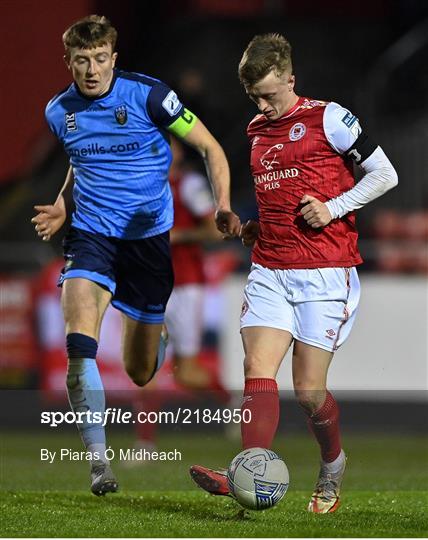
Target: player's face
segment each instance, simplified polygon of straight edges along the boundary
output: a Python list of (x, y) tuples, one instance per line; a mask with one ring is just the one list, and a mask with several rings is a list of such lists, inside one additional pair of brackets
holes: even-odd
[(81, 92), (89, 97), (97, 97), (107, 92), (113, 77), (113, 69), (116, 61), (117, 53), (113, 53), (111, 44), (107, 44), (90, 49), (71, 48), (67, 57), (65, 57), (66, 62), (72, 74), (74, 80)]
[(279, 118), (296, 103), (297, 97), (294, 91), (294, 75), (288, 72), (286, 72), (281, 75), (277, 75), (275, 71), (271, 71), (269, 74), (252, 86), (246, 88), (247, 95), (256, 103), (261, 113), (265, 115), (268, 120), (275, 120)]

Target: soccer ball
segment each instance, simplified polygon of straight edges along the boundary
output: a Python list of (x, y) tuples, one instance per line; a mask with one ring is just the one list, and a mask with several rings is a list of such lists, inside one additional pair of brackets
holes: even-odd
[(246, 508), (254, 510), (261, 510), (269, 508), (278, 503), (283, 497), (288, 489), (289, 481), (289, 475), (287, 467), (284, 462), (276, 453), (271, 450), (262, 448), (252, 448), (243, 451), (236, 456), (232, 461), (228, 469), (227, 477), (230, 491), (239, 503)]

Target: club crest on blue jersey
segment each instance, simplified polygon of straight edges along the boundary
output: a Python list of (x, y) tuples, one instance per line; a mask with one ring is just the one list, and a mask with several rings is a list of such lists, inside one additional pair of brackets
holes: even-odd
[(125, 125), (128, 119), (127, 110), (125, 105), (121, 105), (115, 108), (115, 117), (117, 122), (121, 125)]
[(76, 116), (76, 112), (71, 112), (67, 113), (66, 111), (65, 116), (66, 131), (68, 132), (77, 130)]

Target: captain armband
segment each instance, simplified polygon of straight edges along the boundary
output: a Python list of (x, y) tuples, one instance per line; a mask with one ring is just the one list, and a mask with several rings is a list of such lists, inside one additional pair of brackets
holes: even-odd
[(181, 138), (185, 137), (193, 128), (197, 120), (197, 116), (188, 110), (189, 109), (183, 108), (183, 114), (176, 119), (172, 124), (167, 127), (168, 131), (169, 131), (178, 137)]
[(354, 160), (356, 164), (360, 165), (363, 162), (375, 151), (378, 146), (377, 144), (373, 143), (365, 133), (361, 132), (360, 134), (352, 146), (345, 153), (346, 155)]

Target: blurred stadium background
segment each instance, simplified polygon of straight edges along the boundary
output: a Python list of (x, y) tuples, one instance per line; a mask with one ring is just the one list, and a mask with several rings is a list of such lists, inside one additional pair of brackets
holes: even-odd
[[(70, 23), (91, 12), (107, 15), (119, 31), (119, 68), (159, 77), (175, 89), (184, 103), (204, 121), (225, 148), (232, 168), (232, 204), (242, 220), (255, 216), (255, 205), (248, 163), (249, 150), (244, 129), (256, 111), (238, 83), (237, 66), (243, 50), (254, 34), (272, 31), (284, 33), (293, 44), (297, 94), (336, 101), (352, 110), (389, 156), (399, 173), (399, 187), (358, 213), (360, 246), (365, 262), (360, 268), (363, 293), (358, 321), (348, 342), (338, 354), (331, 371), (330, 386), (341, 394), (345, 427), (385, 430), (426, 430), (427, 350), (428, 193), (428, 5), (418, 0), (362, 0), (354, 7), (340, 0), (299, 0), (180, 0), (111, 2), (99, 0), (1, 2), (0, 27), (4, 45), (0, 50), (2, 70), (1, 96), (2, 112), (0, 179), (0, 276), (1, 298), (0, 344), (0, 413), (3, 425), (37, 426), (36, 408), (44, 406), (50, 390), (61, 390), (56, 405), (65, 407), (63, 331), (56, 280), (61, 263), (61, 234), (48, 244), (38, 240), (30, 222), (34, 204), (52, 203), (63, 181), (67, 165), (66, 156), (49, 132), (44, 120), (44, 107), (50, 98), (69, 83), (69, 75), (62, 61), (61, 34)], [(238, 328), (242, 289), (249, 266), (250, 254), (236, 241), (207, 251), (207, 299), (204, 320), (206, 328), (202, 361), (215, 367), (227, 388), (239, 392), (242, 387), (242, 354)], [(100, 362), (107, 391), (126, 390), (116, 402), (130, 407), (130, 386), (121, 367), (118, 314), (109, 311), (101, 339)], [(279, 379), (285, 401), (291, 399), (288, 361)], [(303, 419), (291, 405), (287, 421), (304, 429)], [(171, 375), (165, 370), (158, 383), (167, 391), (172, 388)]]

